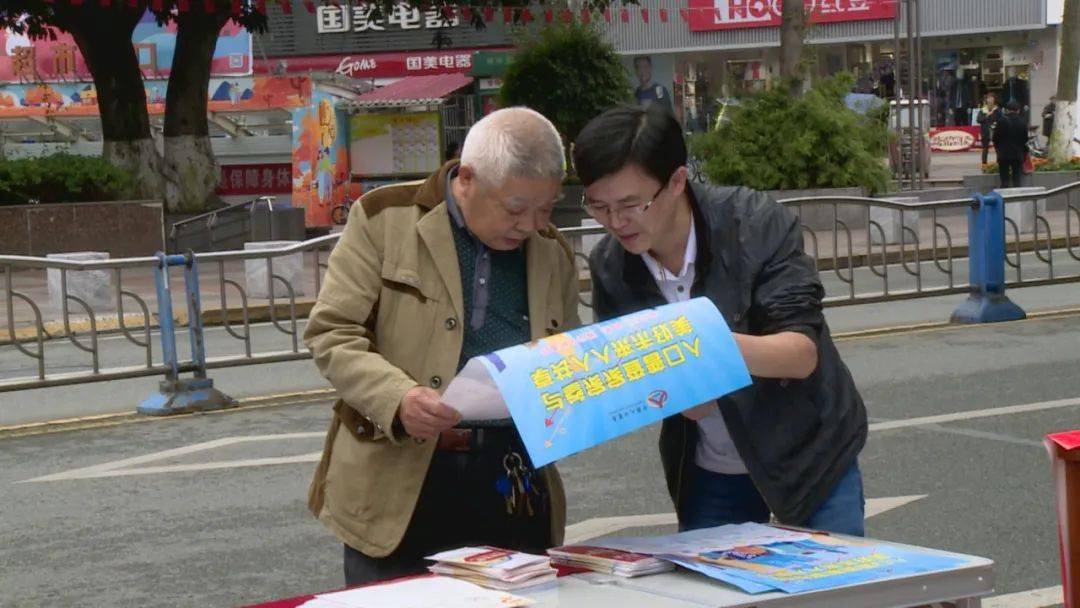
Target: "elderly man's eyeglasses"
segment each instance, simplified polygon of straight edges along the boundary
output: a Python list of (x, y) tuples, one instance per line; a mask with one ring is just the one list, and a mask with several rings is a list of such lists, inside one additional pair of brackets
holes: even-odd
[(638, 218), (647, 211), (665, 188), (667, 184), (663, 184), (648, 201), (632, 202), (614, 205), (590, 200), (585, 193), (582, 197), (582, 206), (589, 215), (601, 223), (606, 223), (616, 216), (627, 218)]

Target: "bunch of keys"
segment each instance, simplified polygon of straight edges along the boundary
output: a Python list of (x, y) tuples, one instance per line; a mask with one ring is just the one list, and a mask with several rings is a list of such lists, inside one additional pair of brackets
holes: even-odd
[(535, 485), (532, 478), (533, 472), (524, 466), (524, 462), (520, 455), (514, 452), (509, 452), (503, 459), (505, 474), (496, 479), (496, 490), (504, 497), (508, 514), (526, 515), (530, 517), (534, 515), (534, 509), (532, 503), (532, 496), (539, 495), (539, 490)]

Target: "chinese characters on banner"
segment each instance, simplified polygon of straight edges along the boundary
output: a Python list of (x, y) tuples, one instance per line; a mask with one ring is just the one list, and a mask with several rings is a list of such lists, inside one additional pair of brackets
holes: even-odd
[[(703, 31), (757, 27), (780, 26), (782, 0), (689, 0), (690, 31)], [(851, 21), (864, 21), (896, 18), (896, 0), (805, 0), (805, 6), (813, 23), (825, 23)]]
[[(399, 78), (404, 76), (445, 74), (450, 73), (466, 73), (472, 69), (474, 48), (447, 50), (428, 50), (347, 55), (326, 55), (290, 57), (287, 61), (289, 69), (296, 72), (320, 71), (333, 72), (354, 78)], [(264, 74), (272, 72), (278, 60), (264, 60), (260, 59), (255, 61), (255, 73)]]
[(437, 8), (429, 8), (423, 11), (404, 2), (399, 2), (388, 12), (379, 12), (375, 3), (365, 3), (352, 6), (342, 5), (321, 5), (316, 10), (316, 27), (319, 34), (354, 32), (383, 32), (395, 29), (405, 30), (432, 29), (458, 26), (460, 22), (456, 12), (449, 11), (445, 14)]
[(293, 186), (292, 181), (292, 167), (290, 163), (227, 165), (221, 167), (220, 180), (216, 191), (218, 195), (251, 195), (256, 196), (282, 194), (291, 194)]
[(697, 299), (650, 309), (479, 357), (500, 391), (535, 466), (539, 467), (750, 385), (751, 380), (735, 341), (722, 316), (708, 298)]

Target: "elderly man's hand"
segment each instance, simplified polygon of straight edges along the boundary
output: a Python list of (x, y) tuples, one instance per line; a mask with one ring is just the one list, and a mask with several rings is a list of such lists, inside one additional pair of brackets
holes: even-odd
[(461, 417), (457, 411), (441, 402), (439, 393), (428, 387), (418, 386), (409, 390), (402, 399), (398, 412), (398, 417), (408, 435), (415, 438), (424, 439), (436, 439), (440, 432), (454, 426), (460, 421)]

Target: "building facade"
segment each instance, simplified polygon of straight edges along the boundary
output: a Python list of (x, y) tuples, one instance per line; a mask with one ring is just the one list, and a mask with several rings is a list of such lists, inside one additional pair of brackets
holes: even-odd
[[(1013, 98), (1030, 107), (1035, 118), (1055, 91), (1058, 60), (1057, 25), (1048, 25), (1046, 0), (918, 0), (918, 16), (911, 25), (922, 33), (921, 77), (924, 97), (930, 102), (933, 126), (970, 125), (985, 93), (994, 91), (1002, 103)], [(677, 113), (689, 128), (704, 128), (727, 98), (763, 88), (779, 74), (779, 0), (691, 0), (677, 10), (661, 0), (643, 0), (640, 7), (658, 14), (662, 8), (671, 14), (664, 19), (613, 19), (601, 25), (619, 52), (635, 59), (635, 76), (643, 88), (642, 77), (652, 76), (660, 85), (671, 87)], [(806, 33), (811, 79), (846, 71), (856, 75), (855, 92), (891, 97), (906, 83), (908, 59), (903, 44), (897, 53), (894, 28), (898, 27), (902, 40), (906, 35), (909, 15), (897, 0), (805, 0), (814, 17)]]

